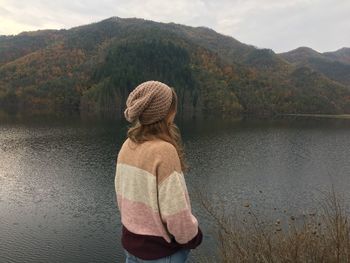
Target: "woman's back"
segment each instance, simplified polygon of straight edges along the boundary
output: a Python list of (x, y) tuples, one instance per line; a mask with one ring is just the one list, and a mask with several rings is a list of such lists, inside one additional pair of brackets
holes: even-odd
[(141, 144), (136, 144), (128, 138), (123, 144), (118, 155), (115, 182), (118, 206), (121, 214), (121, 220), (123, 227), (122, 244), (125, 249), (137, 257), (150, 260), (160, 258), (174, 253), (182, 248), (194, 248), (201, 243), (202, 235), (196, 218), (192, 215), (190, 202), (184, 177), (175, 147), (166, 141), (158, 140), (147, 141)]

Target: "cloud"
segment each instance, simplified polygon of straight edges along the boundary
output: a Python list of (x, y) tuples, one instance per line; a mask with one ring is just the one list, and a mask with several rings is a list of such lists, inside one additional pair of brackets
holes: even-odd
[(161, 22), (172, 22), (194, 26), (204, 26), (212, 28), (221, 33), (232, 36), (242, 42), (259, 47), (270, 48), (277, 52), (287, 51), (302, 46), (308, 46), (320, 51), (328, 51), (337, 49), (344, 46), (350, 46), (350, 35), (347, 31), (350, 27), (350, 1), (346, 0), (246, 0), (174, 0), (170, 1), (162, 0), (147, 0), (143, 1), (135, 0), (84, 0), (63, 0), (57, 1), (35, 0), (0, 0), (0, 34), (15, 34), (24, 31), (51, 28), (68, 28), (102, 20), (111, 16), (143, 18)]
[(337, 1), (336, 5), (331, 1), (326, 0), (324, 1), (297, 1), (284, 5), (269, 6), (268, 8), (260, 8), (256, 7), (249, 10), (241, 16), (242, 22), (242, 26), (231, 32), (224, 32), (235, 36), (242, 41), (253, 44), (260, 47), (269, 47), (278, 52), (290, 50), (300, 46), (309, 46), (319, 51), (335, 50), (341, 47), (350, 45), (350, 37), (348, 33), (350, 19), (348, 15), (350, 8), (350, 1)]

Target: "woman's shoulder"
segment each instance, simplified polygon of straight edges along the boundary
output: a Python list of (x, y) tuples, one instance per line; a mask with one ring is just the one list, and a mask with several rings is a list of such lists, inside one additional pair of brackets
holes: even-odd
[(133, 139), (127, 138), (126, 138), (121, 147), (121, 149), (123, 149), (127, 147), (129, 149), (139, 149), (143, 152), (148, 154), (158, 154), (162, 156), (166, 155), (167, 156), (172, 155), (174, 158), (177, 154), (177, 151), (174, 145), (171, 143), (167, 141), (160, 139), (159, 138), (146, 141), (142, 143), (137, 143), (132, 140)]
[(157, 138), (146, 142), (144, 143), (144, 147), (143, 152), (148, 156), (152, 158), (152, 159), (159, 160), (164, 163), (171, 164), (177, 167), (179, 163), (179, 157), (176, 149), (174, 145), (171, 143), (167, 141), (160, 139)]
[(163, 169), (165, 173), (163, 174), (169, 174), (173, 172), (175, 170), (179, 172), (181, 172), (181, 165), (178, 153), (174, 145), (169, 142), (165, 141), (160, 141), (154, 144), (156, 148), (155, 148), (154, 152), (158, 157), (161, 161), (162, 165), (161, 166), (161, 170)]
[(161, 155), (173, 155), (177, 154), (177, 151), (174, 145), (167, 141), (159, 139), (155, 139), (157, 140), (152, 140), (152, 142), (151, 142), (153, 150), (157, 153)]
[(129, 147), (123, 147), (125, 150), (120, 152), (119, 161), (123, 162), (134, 162), (137, 158), (137, 163), (140, 165), (141, 162), (150, 165), (156, 163), (160, 166), (160, 169), (165, 169), (164, 173), (168, 173), (174, 170), (181, 171), (181, 166), (179, 156), (175, 147), (172, 143), (161, 139), (155, 139), (144, 142), (140, 144), (135, 143), (129, 138), (127, 138), (124, 143), (124, 145)]

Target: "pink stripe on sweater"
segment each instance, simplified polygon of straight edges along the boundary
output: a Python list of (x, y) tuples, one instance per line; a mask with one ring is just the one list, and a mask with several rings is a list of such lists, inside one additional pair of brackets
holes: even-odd
[(130, 231), (136, 234), (159, 236), (163, 237), (166, 241), (170, 243), (170, 239), (162, 223), (158, 212), (154, 212), (151, 208), (143, 203), (139, 202), (132, 201), (125, 198), (118, 194), (117, 197), (120, 211), (124, 211), (121, 214), (121, 221), (124, 226)]

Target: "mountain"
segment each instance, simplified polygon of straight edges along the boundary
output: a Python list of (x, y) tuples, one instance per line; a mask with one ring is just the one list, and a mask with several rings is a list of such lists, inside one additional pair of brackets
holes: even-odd
[(278, 54), (283, 58), (289, 62), (297, 66), (306, 66), (311, 68), (323, 74), (329, 78), (345, 85), (350, 86), (350, 48), (342, 48), (336, 51), (332, 52), (328, 52), (320, 53), (310, 48), (306, 47), (301, 47), (294, 50), (287, 52)]
[(336, 51), (332, 52), (325, 52), (324, 55), (329, 58), (346, 64), (350, 64), (350, 48), (348, 48), (344, 47)]
[(311, 48), (307, 47), (300, 47), (298, 48), (288, 52), (278, 54), (283, 58), (285, 59), (289, 62), (292, 63), (305, 62), (310, 59), (313, 58), (321, 58), (322, 56), (322, 54), (316, 51)]
[[(82, 113), (113, 113), (122, 118), (126, 97), (141, 82), (152, 79), (162, 81), (174, 87), (179, 97), (179, 115), (188, 116), (205, 114), (226, 115), (230, 116), (245, 113), (260, 115), (269, 115), (279, 113), (350, 113), (350, 89), (348, 85), (332, 79), (326, 75), (307, 66), (289, 61), (288, 56), (274, 53), (271, 49), (258, 49), (253, 46), (244, 44), (231, 37), (220, 34), (206, 27), (193, 27), (172, 23), (160, 23), (144, 19), (112, 17), (99, 22), (64, 30), (41, 30), (33, 32), (26, 32), (13, 36), (0, 36), (0, 107), (4, 109), (14, 108), (18, 111), (35, 110), (39, 111), (78, 110)], [(347, 58), (345, 51), (332, 55), (345, 62)]]

